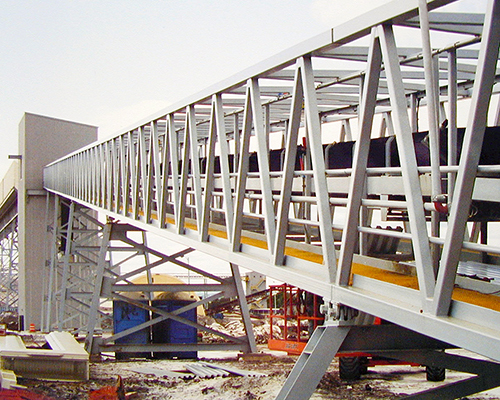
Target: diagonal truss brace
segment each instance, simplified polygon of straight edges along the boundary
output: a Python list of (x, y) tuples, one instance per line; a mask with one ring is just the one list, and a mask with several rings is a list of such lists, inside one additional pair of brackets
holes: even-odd
[[(127, 234), (144, 233), (139, 229), (130, 225), (113, 222), (101, 223), (91, 215), (90, 210), (73, 203), (63, 206), (70, 210), (62, 229), (58, 228), (60, 236), (54, 235), (53, 240), (66, 240), (64, 262), (53, 262), (51, 287), (57, 295), (51, 296), (51, 303), (47, 308), (48, 312), (47, 319), (50, 325), (50, 314), (54, 308), (58, 310), (56, 324), (59, 329), (73, 329), (77, 332), (86, 331), (86, 349), (91, 352), (113, 349), (113, 341), (166, 320), (171, 319), (221, 337), (227, 345), (245, 352), (256, 352), (256, 346), (238, 266), (231, 264), (232, 278), (222, 278), (186, 263), (179, 259), (194, 250), (189, 248), (167, 255), (148, 246), (143, 239), (143, 244)], [(180, 316), (180, 314), (221, 298), (235, 298), (239, 300), (246, 336), (234, 337), (212, 329)], [(121, 300), (140, 308), (146, 309), (153, 317), (145, 323), (123, 331), (104, 340), (96, 340), (95, 332), (102, 318), (110, 318), (100, 307), (104, 300)], [(171, 263), (200, 275), (215, 283), (193, 284), (133, 284), (132, 280), (143, 273), (150, 274), (152, 269)], [(173, 292), (193, 292), (197, 291), (212, 292), (213, 294), (201, 300), (193, 302), (177, 310), (169, 312), (153, 306), (148, 302), (140, 302), (126, 296), (131, 292), (144, 292), (147, 299), (151, 299), (150, 293), (164, 291)], [(144, 265), (137, 266), (137, 261), (133, 261), (134, 267), (131, 271), (129, 263), (127, 272), (120, 273), (120, 269), (127, 266), (127, 263), (138, 257), (145, 261)], [(112, 254), (121, 253), (115, 263)], [(163, 344), (155, 344), (156, 348), (160, 348)]]

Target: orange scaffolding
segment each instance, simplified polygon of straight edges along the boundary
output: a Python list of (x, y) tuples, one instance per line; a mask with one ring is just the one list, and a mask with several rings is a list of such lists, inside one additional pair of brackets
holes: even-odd
[[(316, 327), (324, 322), (324, 318), (319, 311), (319, 307), (323, 301), (321, 297), (310, 293), (296, 287), (285, 284), (280, 285), (272, 285), (269, 289), (269, 302), (270, 336), (268, 343), (269, 349), (276, 350), (285, 351), (289, 354), (297, 355), (301, 354), (310, 336)], [(273, 329), (274, 325), (280, 327), (281, 333), (280, 338)]]

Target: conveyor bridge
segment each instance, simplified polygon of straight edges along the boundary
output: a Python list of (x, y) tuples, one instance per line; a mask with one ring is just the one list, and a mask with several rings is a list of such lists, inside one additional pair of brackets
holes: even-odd
[[(185, 246), (325, 297), (328, 324), (315, 334), (304, 360), (300, 361), (278, 398), (308, 398), (333, 356), (350, 333), (360, 339), (347, 341), (357, 347), (365, 331), (354, 328), (357, 313), (377, 316), (433, 343), (431, 349), (398, 357), (471, 370), (473, 361), (458, 361), (449, 354), (434, 350), (437, 342), (465, 349), (493, 360), (490, 371), (497, 370), (500, 359), (500, 287), (497, 280), (460, 273), (461, 269), (475, 264), (495, 271), (500, 249), (498, 230), (500, 191), (500, 161), (486, 157), (500, 151), (496, 128), (486, 128), (487, 124), (499, 125), (496, 103), (500, 73), (497, 68), (500, 37), (500, 1), (489, 1), (482, 14), (447, 12), (448, 0), (398, 0), (285, 51), (254, 67), (142, 121), (117, 136), (87, 146), (45, 167), (44, 188), (66, 203), (73, 214), (85, 209), (108, 216), (108, 224), (102, 227), (103, 235), (112, 235), (106, 227), (117, 223), (156, 234)], [(462, 395), (500, 385), (480, 364), (479, 378), (460, 385)], [(375, 345), (367, 339), (377, 351), (396, 356), (388, 338)], [(458, 135), (458, 126), (464, 114), (468, 115), (464, 130)], [(453, 398), (458, 395), (450, 389), (438, 398)], [(386, 137), (374, 151), (375, 137)], [(415, 350), (407, 340), (399, 349)], [(101, 285), (119, 284), (110, 278)], [(396, 43), (413, 43), (406, 47)]]

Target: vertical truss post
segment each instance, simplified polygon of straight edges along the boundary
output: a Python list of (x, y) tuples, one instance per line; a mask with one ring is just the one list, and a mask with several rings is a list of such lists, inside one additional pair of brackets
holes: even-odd
[(142, 159), (143, 158), (141, 153), (143, 148), (141, 137), (142, 138), (144, 137), (143, 132), (144, 127), (141, 127), (136, 130), (138, 136), (137, 145), (133, 151), (134, 153), (134, 174), (135, 172), (134, 178), (133, 205), (133, 217), (135, 220), (139, 219), (141, 209), (141, 205), (143, 189), (141, 184), (143, 176)]
[(342, 142), (348, 141), (352, 141), (352, 134), (350, 120), (345, 118), (342, 122), (340, 136), (339, 141)]
[[(89, 160), (91, 163), (88, 167), (87, 174), (89, 174), (90, 190), (90, 195), (91, 201), (95, 204), (102, 204), (103, 208), (111, 209), (112, 205), (112, 194), (114, 182), (113, 181), (111, 143), (110, 141), (99, 145), (99, 149), (101, 150), (101, 156), (97, 156), (90, 151)], [(102, 188), (103, 192), (99, 193)], [(99, 185), (100, 182), (102, 186)]]
[(101, 295), (106, 264), (106, 258), (111, 234), (112, 224), (108, 223), (104, 227), (102, 240), (100, 245), (99, 256), (95, 273), (95, 281), (88, 319), (87, 338), (86, 337), (85, 347), (88, 352), (91, 353), (93, 344), (95, 327), (97, 322), (98, 313), (101, 301)]
[(100, 146), (90, 149), (89, 152), (91, 156), (88, 167), (89, 173), (90, 184), (93, 189), (90, 195), (90, 202), (97, 202), (97, 204), (101, 204), (106, 207), (106, 203), (100, 203), (100, 192), (101, 192), (99, 183), (101, 178), (100, 169), (99, 165), (104, 165), (104, 158), (102, 164), (99, 161), (100, 156), (99, 153), (100, 149), (103, 149), (105, 145), (100, 145)]
[[(155, 199), (155, 194), (153, 188), (154, 186), (153, 181), (156, 176), (160, 176), (159, 172), (156, 171), (157, 165), (155, 161), (154, 153), (158, 154), (158, 148), (154, 148), (154, 141), (156, 140), (154, 132), (155, 128), (154, 127), (155, 123), (153, 122), (149, 124), (149, 141), (144, 147), (144, 168), (142, 184), (143, 192), (143, 218), (146, 223), (151, 224), (153, 220), (153, 207)], [(146, 131), (146, 126), (143, 130)]]
[(101, 179), (106, 179), (106, 187), (105, 200), (103, 203), (107, 209), (111, 210), (114, 206), (113, 199), (113, 187), (116, 183), (113, 180), (114, 178), (112, 160), (112, 151), (111, 147), (112, 145), (112, 141), (108, 141), (103, 145), (105, 153), (105, 160), (104, 158), (105, 165), (105, 170), (101, 170), (102, 175), (105, 175)]
[(82, 182), (82, 196), (83, 200), (88, 201), (89, 201), (89, 188), (90, 184), (88, 180), (89, 179), (89, 175), (87, 170), (91, 164), (89, 162), (89, 154), (90, 150), (86, 149), (82, 154), (82, 156), (80, 160), (81, 174)]
[(88, 149), (89, 157), (82, 166), (84, 168), (82, 172), (84, 176), (89, 182), (89, 188), (95, 186), (94, 190), (89, 193), (90, 201), (94, 201), (103, 207), (107, 206), (106, 200), (107, 186), (107, 176), (103, 169), (106, 168), (106, 145), (104, 142), (93, 149)]
[(401, 163), (403, 183), (408, 206), (409, 222), (414, 250), (417, 273), (423, 308), (426, 309), (427, 299), (432, 298), (435, 281), (425, 218), (424, 209), (413, 140), (406, 107), (406, 100), (393, 30), (391, 25), (383, 25), (378, 28), (384, 65), (387, 74), (389, 93), (394, 120), (396, 136)]
[(166, 130), (163, 136), (163, 145), (161, 149), (160, 163), (158, 171), (161, 171), (161, 177), (157, 179), (158, 185), (156, 189), (157, 193), (158, 227), (163, 228), (167, 227), (167, 202), (169, 199), (168, 185), (169, 179), (170, 157), (170, 142), (168, 138), (168, 118), (167, 118), (165, 130)]
[(267, 243), (270, 256), (274, 250), (275, 232), (276, 230), (275, 215), (273, 203), (269, 170), (269, 154), (267, 144), (267, 138), (262, 109), (260, 91), (258, 79), (254, 78), (249, 80), (251, 103), (254, 129), (257, 140), (257, 154), (260, 176), (263, 206), (264, 222), (266, 233)]
[(196, 115), (194, 106), (189, 106), (187, 109), (187, 116), (190, 146), (190, 157), (192, 190), (194, 191), (194, 205), (196, 218), (196, 222), (199, 235), (201, 235), (202, 227), (201, 225), (202, 221), (202, 195), (200, 171), (199, 159), (198, 138)]
[(234, 167), (235, 171), (239, 163), (240, 151), (240, 142), (241, 142), (239, 126), (239, 115), (240, 114), (236, 113), (233, 116), (233, 127), (234, 149)]
[[(438, 61), (434, 62), (432, 54), (428, 10), (426, 0), (419, 0), (419, 7), (420, 29), (422, 40), (424, 69), (429, 125), (429, 144), (431, 171), (432, 198), (441, 194), (441, 180), (440, 169), (439, 129), (438, 125), (439, 121), (439, 113), (438, 80), (439, 72)], [(439, 214), (435, 211), (431, 211), (431, 235), (435, 237), (439, 237)], [(437, 275), (439, 261), (439, 246), (433, 244), (431, 247), (433, 267)], [(437, 66), (437, 74), (435, 72)]]
[[(312, 177), (309, 173), (302, 177), (303, 181), (303, 194), (306, 196), (311, 196), (313, 190)], [(304, 170), (312, 170), (311, 161), (311, 155), (309, 146), (307, 146), (305, 150), (304, 163)], [(307, 220), (311, 220), (311, 203), (302, 203), (302, 213), (301, 217)], [(306, 225), (304, 227), (305, 244), (306, 243), (310, 244), (312, 240), (313, 232), (310, 226)], [(305, 135), (306, 139), (308, 136), (309, 128), (308, 130), (307, 120), (304, 120), (304, 125)], [(333, 222), (333, 215), (332, 220)]]
[[(184, 229), (185, 217), (187, 202), (188, 177), (189, 169), (189, 157), (190, 147), (189, 116), (186, 112), (186, 117), (184, 129), (184, 137), (182, 149), (182, 170), (180, 178), (180, 185), (179, 198), (177, 199), (178, 205), (178, 213), (176, 216), (176, 226), (178, 234), (184, 234)], [(174, 186), (176, 184), (174, 181)]]
[(208, 241), (210, 216), (213, 197), (214, 183), (215, 179), (214, 174), (216, 154), (215, 154), (217, 139), (217, 123), (215, 106), (216, 108), (215, 99), (212, 99), (211, 120), (209, 132), (208, 143), (206, 158), (206, 165), (204, 173), (205, 177), (204, 198), (201, 226), (202, 228), (200, 238), (201, 241)]
[(69, 275), (70, 261), (72, 250), (73, 242), (72, 244), (73, 227), (75, 211), (75, 203), (72, 202), (70, 206), (69, 216), (66, 228), (66, 245), (64, 255), (63, 264), (63, 268), (61, 280), (61, 286), (59, 294), (59, 308), (58, 312), (57, 325), (58, 331), (62, 331), (64, 318), (66, 311), (66, 306), (67, 288)]
[(418, 4), (419, 8), (420, 31), (422, 39), (423, 57), (425, 81), (427, 102), (429, 125), (430, 153), (432, 172), (432, 194), (435, 196), (441, 193), (439, 166), (439, 140), (438, 136), (439, 132), (438, 124), (439, 116), (438, 106), (439, 100), (437, 96), (436, 89), (437, 84), (436, 79), (431, 46), (429, 19), (427, 4), (427, 0), (419, 0)]
[(323, 263), (327, 267), (329, 276), (330, 282), (334, 282), (336, 273), (337, 263), (335, 250), (329, 199), (327, 188), (326, 173), (324, 162), (321, 135), (321, 129), (317, 102), (312, 63), (310, 57), (301, 57), (298, 62), (301, 67), (301, 75), (304, 88), (304, 101), (306, 125), (307, 127), (306, 131), (314, 174), (313, 175), (314, 187), (316, 195), (319, 224), (319, 228), (322, 242), (323, 258)]
[(234, 213), (234, 209), (230, 176), (229, 157), (229, 150), (228, 139), (225, 124), (222, 97), (220, 94), (216, 94), (213, 99), (215, 110), (213, 117), (216, 119), (217, 135), (220, 152), (220, 165), (222, 180), (223, 201), (227, 234), (228, 239), (232, 237), (232, 233)]
[(496, 96), (499, 97), (495, 114), (494, 119), (495, 122), (494, 123), (495, 126), (499, 126), (500, 124), (500, 96)]
[(125, 135), (121, 135), (119, 138), (119, 146), (120, 168), (120, 187), (121, 201), (119, 205), (120, 206), (118, 210), (122, 215), (127, 216), (128, 214), (128, 206), (130, 174), (130, 170), (127, 166), (127, 153), (125, 150)]
[(116, 213), (120, 213), (120, 209), (121, 199), (120, 200), (121, 192), (121, 185), (122, 185), (120, 173), (121, 172), (120, 165), (120, 159), (118, 155), (118, 151), (117, 147), (119, 146), (119, 140), (120, 139), (116, 138), (112, 140), (111, 152), (112, 162), (111, 168), (112, 166), (114, 186), (113, 192), (114, 202), (112, 210)]
[[(457, 165), (457, 102), (458, 98), (457, 75), (457, 56), (456, 49), (451, 49), (448, 54), (448, 115), (449, 113), (448, 122), (448, 138), (447, 136), (448, 152), (447, 156), (448, 162), (448, 166), (452, 166)], [(453, 200), (453, 193), (456, 177), (456, 173), (448, 173), (447, 181), (447, 187), (448, 201), (450, 204)]]
[(301, 68), (298, 64), (295, 74), (294, 87), (289, 122), (287, 125), (288, 129), (286, 137), (285, 158), (283, 168), (282, 184), (277, 216), (277, 233), (274, 248), (274, 265), (283, 265), (286, 239), (286, 234), (288, 227), (288, 220), (294, 174), (297, 146), (297, 142), (301, 119), (303, 98), (303, 91), (301, 73)]
[[(165, 213), (165, 204), (164, 197), (165, 193), (163, 189), (165, 186), (162, 181), (165, 172), (164, 171), (168, 164), (168, 160), (161, 159), (160, 144), (160, 139), (158, 130), (158, 121), (154, 121), (151, 123), (150, 150), (150, 164), (153, 171), (150, 171), (148, 182), (149, 188), (148, 192), (152, 193), (153, 191), (150, 185), (154, 185), (155, 190), (156, 208), (157, 221), (160, 227), (164, 227)], [(150, 200), (148, 206), (151, 214), (152, 211), (153, 197), (150, 193)], [(163, 147), (162, 151), (168, 154)], [(154, 177), (152, 176), (154, 172)]]
[(418, 100), (416, 93), (415, 95), (414, 93), (410, 95), (410, 114), (411, 132), (417, 132), (418, 130), (418, 106), (419, 98)]
[(270, 147), (270, 134), (271, 130), (270, 123), (270, 106), (269, 104), (265, 104), (263, 108), (264, 114), (264, 128), (266, 140), (266, 146), (269, 153)]
[(368, 64), (361, 103), (360, 118), (360, 129), (355, 150), (353, 162), (353, 170), (348, 195), (347, 212), (347, 216), (342, 238), (341, 248), (339, 262), (339, 270), (337, 274), (337, 284), (343, 286), (347, 285), (349, 280), (353, 255), (358, 235), (358, 228), (361, 204), (362, 198), (365, 193), (365, 183), (371, 132), (377, 96), (381, 67), (382, 57), (379, 39), (375, 28), (372, 33), (368, 58)]
[[(60, 198), (58, 195), (54, 195), (54, 205), (53, 214), (52, 231), (50, 235), (50, 244), (51, 242), (50, 254), (49, 275), (47, 289), (47, 296), (46, 313), (44, 319), (45, 323), (42, 329), (48, 332), (51, 328), (52, 312), (55, 308), (55, 300), (54, 291), (56, 282), (55, 282), (57, 270), (57, 241), (59, 230), (61, 229), (58, 223), (59, 211), (61, 204)], [(47, 196), (47, 203), (49, 203), (51, 196)]]
[(454, 203), (450, 214), (447, 234), (444, 245), (442, 259), (436, 286), (436, 294), (433, 306), (433, 312), (437, 315), (443, 316), (448, 314), (460, 254), (471, 202), (475, 179), (483, 142), (484, 135), (499, 51), (500, 39), (500, 2), (491, 0), (488, 5), (488, 10), (484, 24), (483, 32), (476, 76), (471, 103), (471, 110), (467, 124), (454, 194)]
[[(146, 133), (146, 127), (142, 126), (139, 130), (138, 151), (137, 153), (138, 161), (137, 165), (138, 169), (137, 173), (138, 179), (139, 184), (138, 185), (139, 190), (138, 205), (138, 210), (140, 209), (142, 212), (144, 221), (149, 224), (149, 210), (148, 208), (149, 196), (147, 191), (148, 187), (147, 183), (148, 179), (148, 169), (152, 167), (151, 165), (147, 166), (148, 160), (147, 154)], [(139, 211), (137, 217), (140, 215)]]
[(231, 251), (239, 251), (241, 243), (241, 235), (246, 184), (248, 175), (249, 165), (249, 158), (248, 156), (252, 126), (251, 88), (249, 84), (247, 84), (245, 102), (242, 135), (242, 139), (240, 145), (240, 156), (238, 165), (235, 199), (235, 206), (234, 211), (235, 215), (233, 220), (234, 226), (232, 230), (231, 245)]
[(394, 129), (392, 121), (392, 116), (390, 112), (384, 112), (382, 118), (380, 132), (379, 137), (391, 136), (394, 135)]
[[(183, 199), (181, 202), (181, 192), (179, 184), (179, 172), (178, 168), (179, 162), (179, 145), (178, 134), (175, 128), (175, 124), (174, 115), (168, 115), (167, 120), (167, 126), (168, 140), (170, 155), (170, 165), (172, 177), (172, 183), (174, 210), (174, 222), (176, 225), (178, 233), (182, 231), (182, 229), (179, 225), (181, 210), (181, 206)], [(164, 172), (167, 173), (168, 169)], [(166, 165), (164, 168), (168, 168)]]
[(133, 132), (129, 131), (127, 135), (128, 151), (127, 157), (128, 157), (128, 166), (130, 180), (127, 184), (129, 188), (127, 191), (128, 192), (127, 199), (126, 215), (136, 219), (135, 213), (137, 196), (136, 194), (137, 190), (137, 176), (136, 159), (135, 146), (131, 145), (133, 142)]

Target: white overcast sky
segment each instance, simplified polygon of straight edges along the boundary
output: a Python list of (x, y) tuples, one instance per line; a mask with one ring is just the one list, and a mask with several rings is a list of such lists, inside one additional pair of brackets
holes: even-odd
[(24, 113), (28, 112), (98, 126), (100, 137), (106, 137), (156, 112), (275, 54), (388, 1), (382, 0), (91, 0), (0, 0), (0, 179), (9, 166), (8, 154), (18, 154), (18, 125)]

